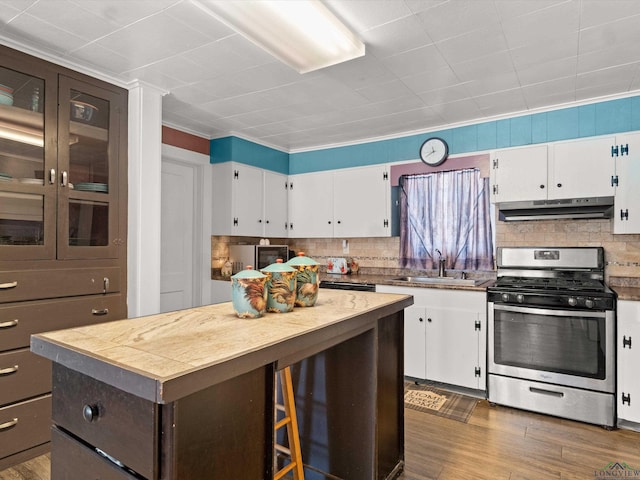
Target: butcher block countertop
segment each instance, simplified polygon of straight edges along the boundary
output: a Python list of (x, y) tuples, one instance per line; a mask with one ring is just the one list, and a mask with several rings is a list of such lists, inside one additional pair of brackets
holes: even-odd
[(277, 314), (269, 313), (259, 319), (241, 319), (236, 316), (230, 302), (178, 311), (33, 335), (31, 341), (31, 351), (62, 365), (120, 389), (156, 403), (168, 403), (204, 388), (273, 362), (300, 361), (301, 352), (307, 353), (315, 348), (319, 351), (361, 331), (371, 328), (372, 319), (382, 318), (413, 304), (413, 297), (409, 295), (327, 290), (322, 289), (314, 307), (295, 308), (293, 312)]

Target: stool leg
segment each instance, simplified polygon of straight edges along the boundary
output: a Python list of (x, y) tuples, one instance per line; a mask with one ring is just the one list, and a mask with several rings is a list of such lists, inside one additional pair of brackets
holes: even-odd
[[(274, 480), (278, 480), (290, 471), (292, 471), (294, 480), (304, 480), (304, 474), (300, 444), (299, 434), (292, 381), (290, 367), (286, 367), (278, 372), (279, 377), (282, 390), (283, 402), (283, 408), (285, 416), (282, 420), (275, 422), (274, 435), (280, 427), (281, 428), (286, 425), (289, 444), (288, 450), (275, 442), (274, 443), (276, 450), (290, 454), (291, 463), (279, 471), (274, 471)], [(276, 414), (279, 406), (276, 404)]]

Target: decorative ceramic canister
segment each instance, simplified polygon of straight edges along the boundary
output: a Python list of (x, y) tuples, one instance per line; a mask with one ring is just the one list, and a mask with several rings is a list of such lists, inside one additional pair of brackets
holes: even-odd
[(284, 313), (292, 311), (295, 305), (296, 293), (296, 280), (297, 270), (289, 265), (284, 264), (282, 259), (277, 259), (276, 262), (262, 269), (261, 272), (267, 275), (266, 285), (267, 295), (267, 311), (275, 313)]
[(304, 256), (304, 252), (299, 252), (297, 256), (286, 262), (291, 266), (297, 269), (296, 282), (296, 297), (295, 306), (310, 307), (316, 303), (319, 287), (318, 263), (314, 260), (308, 257)]
[(243, 318), (256, 318), (260, 317), (265, 313), (266, 309), (267, 292), (265, 286), (267, 276), (257, 271), (253, 270), (253, 266), (247, 266), (246, 269), (239, 272), (231, 277), (232, 285), (232, 301), (233, 307), (238, 317)]

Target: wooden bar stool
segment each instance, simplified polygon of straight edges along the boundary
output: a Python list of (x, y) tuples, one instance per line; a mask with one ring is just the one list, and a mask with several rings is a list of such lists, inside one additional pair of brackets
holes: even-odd
[[(273, 480), (277, 480), (283, 478), (287, 473), (292, 472), (294, 480), (304, 480), (304, 474), (300, 444), (299, 434), (291, 375), (290, 367), (286, 367), (278, 372), (277, 371), (276, 381), (280, 386), (282, 394), (283, 403), (279, 404), (277, 400), (277, 394), (278, 388), (276, 388), (274, 439), (274, 471)], [(287, 430), (288, 448), (278, 443), (277, 438), (277, 434), (278, 430), (286, 426)], [(279, 453), (289, 458), (289, 463), (280, 470), (277, 470)], [(278, 420), (279, 412), (284, 412), (284, 417)]]

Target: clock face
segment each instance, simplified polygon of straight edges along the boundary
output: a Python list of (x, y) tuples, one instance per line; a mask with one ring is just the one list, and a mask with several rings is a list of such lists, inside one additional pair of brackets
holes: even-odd
[(448, 155), (448, 146), (446, 142), (439, 138), (434, 137), (425, 141), (420, 148), (420, 158), (426, 165), (435, 166), (442, 164), (446, 159)]

